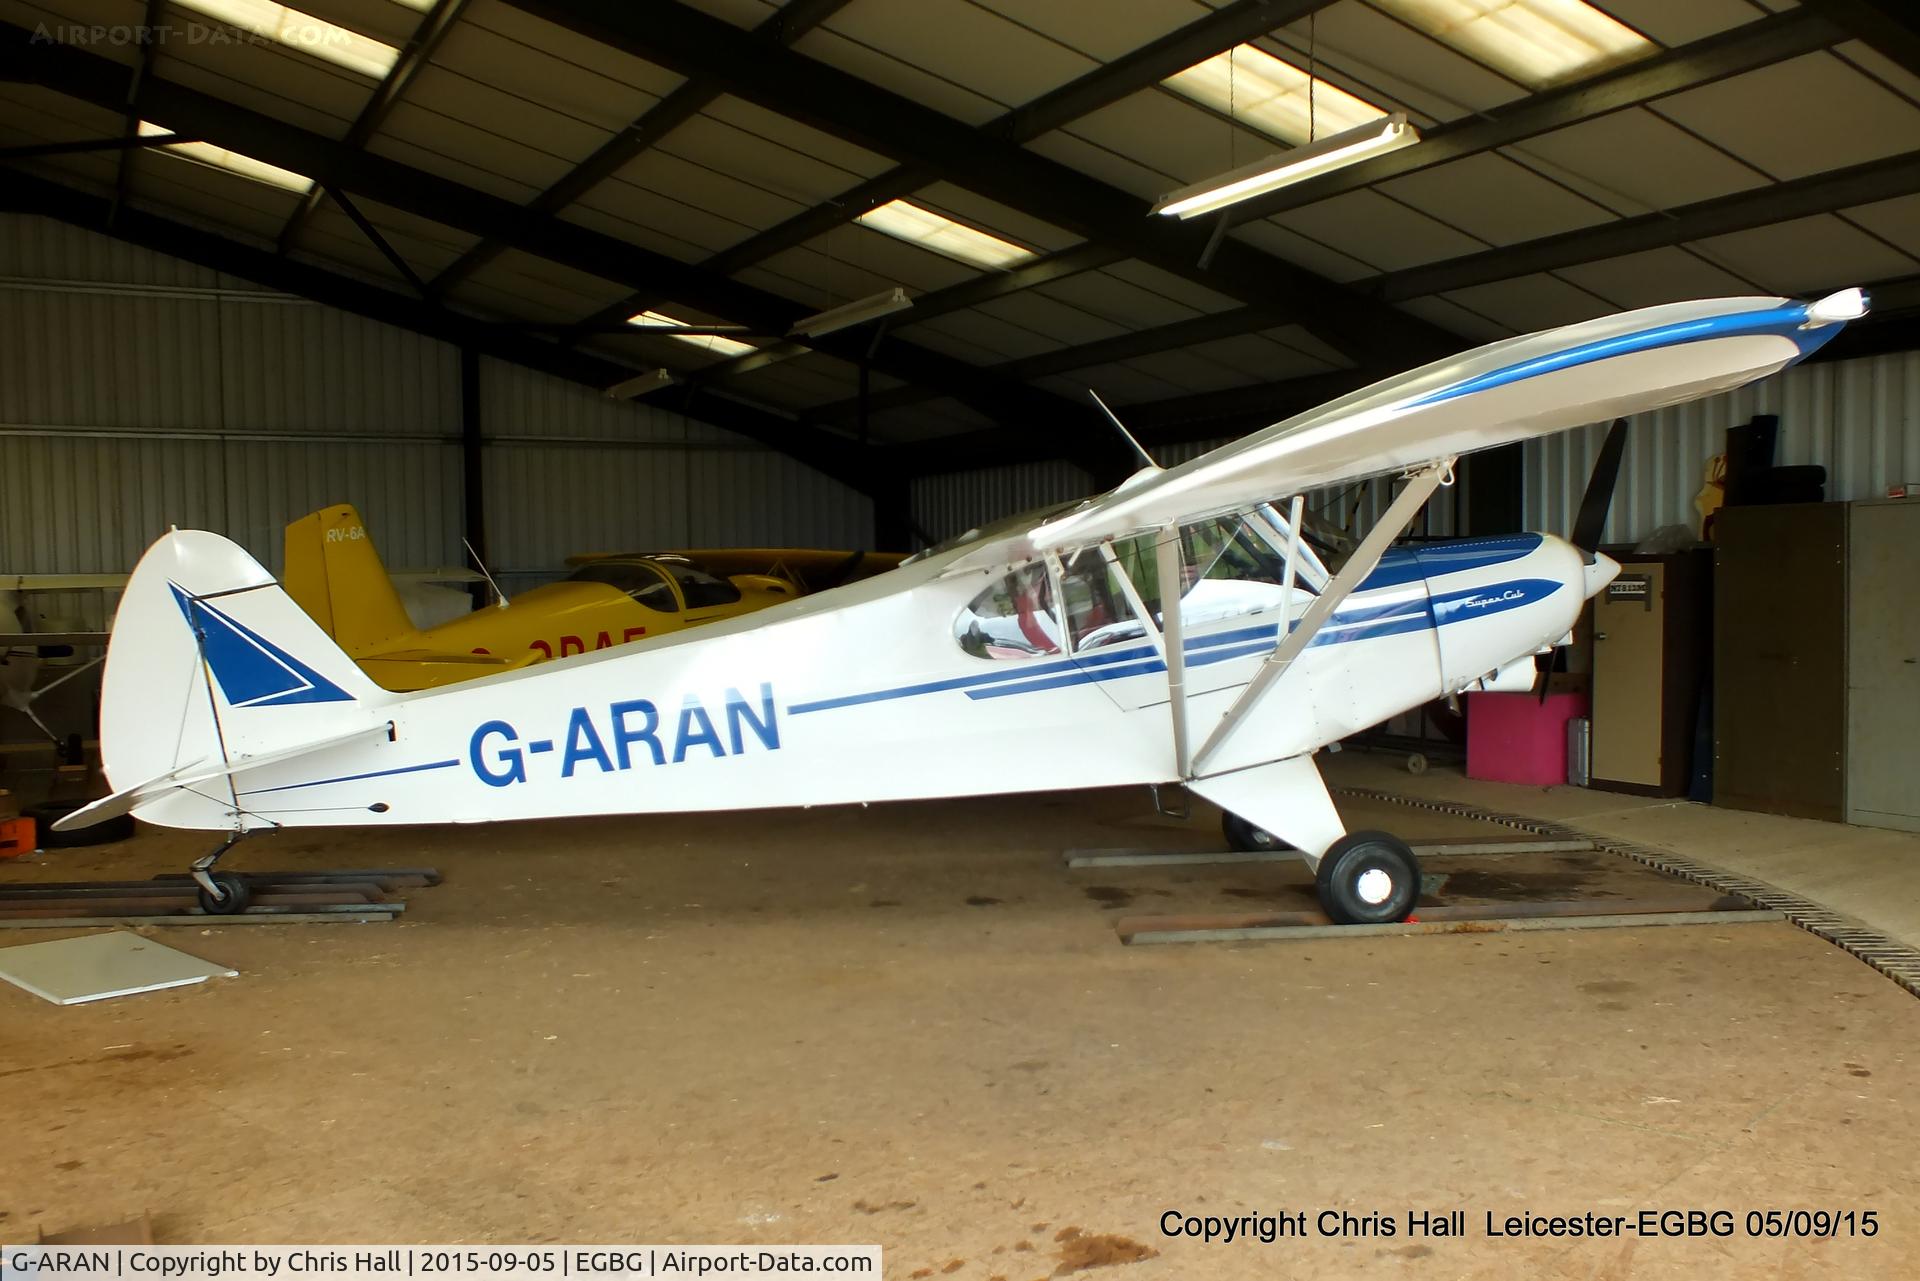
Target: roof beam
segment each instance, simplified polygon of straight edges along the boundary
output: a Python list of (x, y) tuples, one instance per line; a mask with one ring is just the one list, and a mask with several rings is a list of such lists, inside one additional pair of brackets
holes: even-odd
[(1909, 0), (1802, 0), (1803, 6), (1827, 17), (1912, 74), (1920, 76), (1920, 14)]
[[(788, 299), (554, 217), (528, 218), (520, 207), (501, 198), (265, 116), (173, 82), (149, 76), (144, 90), (147, 114), (157, 123), (472, 234), (497, 237), (520, 250), (632, 288), (646, 288), (765, 333), (786, 333), (808, 310)], [(1060, 450), (1077, 454), (1103, 473), (1123, 461), (1118, 443), (1089, 409), (1063, 397), (995, 377), (980, 368), (896, 338), (872, 357), (872, 368), (906, 381), (926, 383), (996, 419), (1015, 424), (1041, 424)], [(0, 21), (0, 68), (14, 68), (25, 79), (114, 111), (123, 102), (130, 70), (119, 63), (71, 46), (33, 42), (32, 32)], [(857, 332), (801, 339), (805, 346), (857, 363), (866, 358), (867, 339)]]
[[(346, 134), (346, 145), (355, 149), (363, 148), (420, 72), (426, 67), (445, 36), (464, 11), (470, 0), (438, 0), (424, 17), (394, 65), (377, 86)], [(288, 253), (326, 193), (323, 186), (316, 183), (286, 222), (277, 241), (279, 253)]]
[(1418, 145), (1354, 164), (1235, 205), (1227, 212), (1230, 226), (1268, 217), (1397, 177), (1506, 146), (1822, 49), (1846, 39), (1847, 32), (1814, 11), (1801, 8), (1766, 17), (1566, 86), (1533, 95), (1506, 106), (1425, 129)]
[[(18, 171), (9, 171), (0, 188), (0, 207), (48, 217), (280, 290), (599, 390), (632, 375), (631, 368), (600, 357), (525, 338), (507, 328), (451, 313), (430, 303), (129, 206), (121, 207), (109, 226), (112, 201)], [(735, 401), (707, 395), (685, 409), (687, 415), (754, 440), (867, 493), (879, 492), (887, 479), (876, 467), (876, 456), (846, 440)]]
[[(1004, 376), (1030, 379), (1121, 361), (1234, 336), (1285, 323), (1285, 317), (1275, 309), (1249, 306), (1189, 318), (1163, 326), (1135, 331), (1088, 343), (1003, 362), (992, 368)], [(928, 398), (924, 388), (904, 386), (870, 397), (869, 410), (876, 411), (918, 403)], [(803, 411), (802, 418), (814, 422), (836, 422), (850, 419), (859, 409), (858, 398), (848, 398)]]
[[(926, 320), (983, 303), (1021, 290), (1124, 260), (1126, 255), (1088, 243), (1030, 261), (1009, 271), (989, 272), (944, 289), (915, 297), (910, 314), (902, 318), (902, 324)], [(704, 367), (682, 379), (692, 385), (716, 385), (771, 363), (767, 357), (776, 349), (768, 349)], [(634, 313), (635, 301), (625, 300), (567, 328), (561, 341), (576, 341), (590, 333), (604, 332)], [(914, 389), (920, 393), (902, 404), (928, 398), (923, 389)], [(897, 395), (908, 389), (902, 388), (883, 395)]]
[(728, 92), (905, 164), (937, 165), (942, 177), (1085, 238), (1099, 242), (1244, 301), (1266, 303), (1285, 298), (1303, 324), (1348, 354), (1435, 353), (1456, 347), (1459, 339), (1436, 326), (1367, 300), (1328, 280), (1231, 238), (1222, 242), (1206, 268), (1198, 265), (1208, 231), (1149, 216), (1147, 201), (795, 51), (770, 47), (721, 20), (669, 0), (637, 7), (620, 0), (506, 0), (512, 5), (609, 45), (686, 74), (706, 74), (720, 79)]
[[(526, 206), (531, 216), (556, 214), (626, 166), (721, 96), (724, 90), (706, 78), (688, 78)], [(788, 45), (839, 11), (850, 0), (792, 0), (752, 29), (755, 38)], [(429, 284), (431, 295), (438, 297), (507, 248), (498, 238), (483, 238), (437, 275)], [(636, 305), (624, 311), (623, 316), (646, 308)]]
[(113, 204), (115, 209), (127, 202), (134, 151), (133, 143), (139, 138), (140, 102), (142, 83), (153, 71), (157, 35), (166, 17), (166, 0), (146, 0), (144, 24), (135, 32), (139, 56), (129, 92), (122, 135), (127, 145), (122, 150), (117, 163)]
[(1777, 183), (1700, 202), (1380, 275), (1358, 283), (1368, 292), (1389, 303), (1667, 247), (1920, 192), (1920, 150), (1860, 165)]

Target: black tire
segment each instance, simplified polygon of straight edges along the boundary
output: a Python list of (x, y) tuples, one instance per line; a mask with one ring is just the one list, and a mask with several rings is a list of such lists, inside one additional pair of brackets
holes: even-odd
[(1339, 838), (1323, 855), (1315, 879), (1321, 906), (1335, 924), (1381, 924), (1405, 920), (1417, 903), (1422, 885), (1419, 863), (1406, 843), (1385, 832), (1361, 830)]
[(1233, 813), (1222, 811), (1222, 831), (1231, 849), (1243, 852), (1264, 852), (1295, 848), (1261, 828)]
[(130, 839), (135, 833), (135, 823), (130, 815), (120, 815), (91, 826), (65, 832), (53, 830), (53, 824), (79, 807), (59, 802), (44, 802), (23, 808), (22, 815), (35, 821), (37, 843), (40, 848), (51, 849), (99, 845)]
[(203, 887), (198, 890), (198, 901), (203, 912), (210, 915), (232, 915), (245, 911), (251, 901), (251, 886), (241, 874), (229, 872), (211, 873), (214, 882), (223, 891), (223, 897), (216, 898)]

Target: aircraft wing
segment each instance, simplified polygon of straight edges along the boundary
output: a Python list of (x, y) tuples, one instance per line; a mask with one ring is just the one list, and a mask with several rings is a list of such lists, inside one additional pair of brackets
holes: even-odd
[(682, 556), (709, 572), (725, 577), (741, 574), (769, 575), (794, 580), (805, 590), (819, 590), (896, 568), (906, 557), (906, 553), (806, 548), (702, 548), (698, 549), (673, 549), (642, 553), (583, 553), (567, 556), (565, 563), (574, 568), (601, 560), (634, 555)]
[(125, 573), (113, 574), (0, 574), (0, 589), (24, 592), (52, 592), (77, 590), (112, 589), (124, 587), (128, 577)]
[[(567, 557), (564, 563), (573, 568), (596, 561), (632, 555), (657, 555), (682, 556), (698, 562), (710, 571), (721, 574), (763, 572), (777, 563), (785, 563), (803, 569), (812, 570), (835, 568), (857, 553), (852, 550), (805, 548), (701, 548), (697, 549), (666, 549), (647, 552), (601, 552), (579, 553)], [(894, 568), (905, 557), (905, 553), (868, 552), (860, 553), (863, 565), (884, 565)]]
[(1491, 344), (1399, 375), (1247, 436), (1173, 469), (1144, 471), (1110, 492), (1031, 528), (969, 547), (946, 572), (1023, 560), (1043, 551), (1078, 546), (1246, 508), (1262, 501), (1422, 466), (1449, 457), (1723, 392), (1779, 371), (1814, 351), (1865, 310), (1865, 295), (1849, 289), (1814, 304), (1772, 297), (1741, 297), (1679, 303), (1631, 311)]

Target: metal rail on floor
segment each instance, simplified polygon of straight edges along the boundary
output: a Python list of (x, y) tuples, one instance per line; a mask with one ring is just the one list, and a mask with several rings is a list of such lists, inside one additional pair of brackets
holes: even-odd
[[(1116, 933), (1124, 944), (1265, 941), (1687, 925), (1723, 925), (1785, 921), (1820, 910), (1760, 883), (1720, 874), (1683, 859), (1614, 842), (1560, 825), (1448, 802), (1432, 802), (1375, 789), (1336, 788), (1337, 795), (1470, 819), (1515, 831), (1511, 838), (1472, 836), (1415, 843), (1411, 847), (1422, 860), (1613, 852), (1680, 882), (1636, 894), (1607, 893), (1545, 901), (1481, 895), (1482, 902), (1447, 902), (1444, 896), (1450, 873), (1427, 874), (1420, 906), (1408, 921), (1368, 926), (1337, 926), (1318, 910), (1130, 915), (1115, 920)], [(1176, 851), (1145, 849), (1074, 849), (1065, 854), (1068, 868), (1181, 868), (1298, 861), (1297, 851)], [(1864, 960), (1882, 950), (1884, 939), (1856, 951)]]
[(440, 884), (440, 874), (432, 868), (404, 868), (245, 873), (252, 900), (243, 912), (211, 915), (200, 907), (198, 886), (184, 874), (163, 875), (144, 881), (45, 882), (0, 886), (0, 928), (42, 928), (110, 925), (240, 925), (390, 921), (407, 909), (398, 892)]
[[(1296, 850), (1284, 849), (1257, 851), (1173, 851), (1130, 847), (1069, 849), (1064, 858), (1069, 869), (1110, 867), (1197, 866), (1294, 861), (1300, 857)], [(1583, 839), (1470, 841), (1413, 843), (1410, 847), (1417, 857), (1561, 853), (1591, 851), (1596, 848), (1591, 840)]]
[(1335, 795), (1384, 802), (1501, 825), (1546, 839), (1584, 839), (1601, 851), (1617, 854), (1669, 875), (1728, 894), (1737, 894), (1763, 909), (1779, 912), (1783, 919), (1839, 947), (1916, 996), (1920, 996), (1920, 951), (1866, 924), (1809, 899), (1761, 881), (1648, 846), (1579, 831), (1567, 825), (1450, 802), (1415, 798), (1371, 788), (1331, 788)]

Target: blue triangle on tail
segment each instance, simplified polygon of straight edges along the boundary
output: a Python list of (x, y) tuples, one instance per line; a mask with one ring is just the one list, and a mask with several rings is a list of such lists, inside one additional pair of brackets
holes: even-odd
[(279, 647), (216, 608), (170, 583), (176, 601), (193, 630), (200, 636), (204, 656), (227, 701), (235, 707), (257, 707), (351, 700), (352, 696)]

